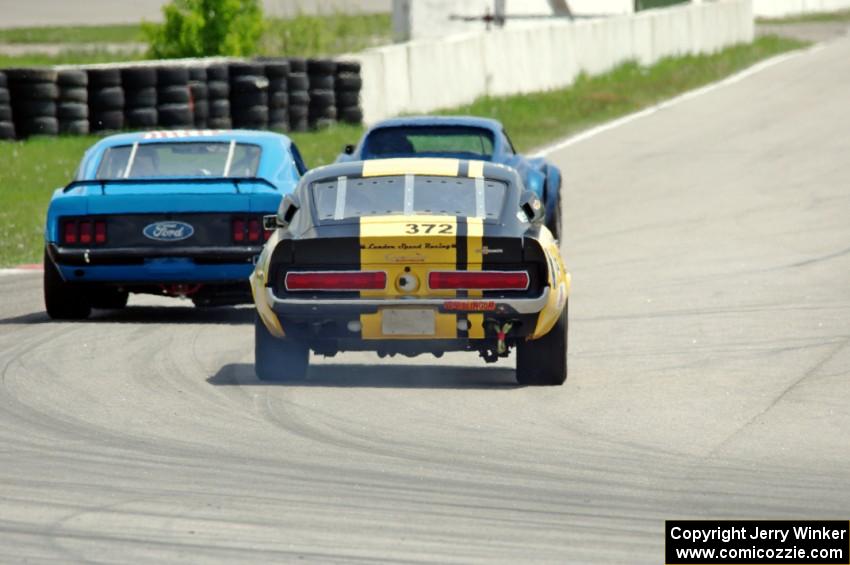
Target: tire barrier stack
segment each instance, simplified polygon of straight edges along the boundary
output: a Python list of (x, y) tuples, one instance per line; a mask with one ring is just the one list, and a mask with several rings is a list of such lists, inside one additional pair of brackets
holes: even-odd
[(298, 132), (308, 131), (309, 127), (308, 117), (310, 97), (309, 96), (309, 81), (307, 73), (307, 65), (306, 60), (299, 58), (291, 58), (289, 61), (289, 75), (287, 80), (289, 109), (288, 107), (290, 130)]
[(264, 73), (268, 81), (268, 96), (269, 118), (268, 129), (285, 132), (289, 130), (289, 101), (288, 86), (289, 64), (285, 59), (276, 61), (269, 61), (264, 63)]
[(87, 135), (90, 131), (88, 96), (88, 75), (84, 70), (70, 69), (57, 72), (58, 93), (57, 114), (59, 133), (65, 135)]
[(12, 110), (10, 103), (11, 98), (9, 93), (7, 79), (5, 74), (0, 71), (0, 140), (10, 140), (16, 138)]
[(309, 83), (309, 100), (308, 123), (311, 128), (319, 129), (327, 127), (336, 123), (337, 114), (335, 88), (335, 76), (337, 64), (334, 60), (310, 59), (307, 63), (307, 71)]
[(268, 129), (269, 117), (268, 95), (269, 81), (265, 76), (263, 63), (244, 62), (229, 64), (231, 116), (234, 128), (253, 129)]
[(337, 117), (339, 121), (351, 124), (360, 124), (363, 120), (363, 114), (360, 105), (360, 94), (362, 87), (362, 79), (360, 75), (360, 62), (341, 61), (337, 63), (335, 79), (335, 90)]
[(206, 60), (169, 61), (167, 65), (143, 62), (129, 64), (27, 69), (0, 69), (0, 139), (25, 138), (32, 135), (83, 135), (90, 132), (156, 129), (228, 129), (232, 127), (300, 132), (328, 126), (338, 121), (360, 123), (363, 117), (359, 99), (362, 83), (359, 63), (320, 59), (272, 58), (252, 61)]
[(128, 128), (137, 129), (148, 129), (156, 127), (159, 122), (159, 117), (157, 107), (158, 100), (157, 85), (158, 78), (156, 69), (152, 67), (130, 67), (121, 70), (122, 83), (125, 95), (125, 123)]
[(207, 82), (207, 74), (206, 69), (199, 67), (191, 67), (189, 70), (189, 83), (190, 101), (193, 112), (194, 127), (197, 129), (206, 129), (209, 116), (209, 96)]
[(209, 128), (218, 129), (228, 129), (232, 127), (230, 99), (229, 71), (227, 66), (223, 64), (210, 65), (206, 68), (209, 114), (207, 125)]
[(194, 113), (191, 103), (191, 96), (189, 86), (189, 69), (185, 67), (173, 67), (157, 67), (157, 110), (159, 118), (159, 126), (176, 129), (191, 129), (194, 124)]
[(28, 137), (34, 135), (58, 135), (57, 102), (59, 92), (57, 84), (57, 71), (49, 69), (11, 69), (4, 72), (8, 83), (14, 128), (19, 137)]
[(88, 97), (90, 129), (92, 132), (115, 131), (123, 129), (125, 125), (124, 116), (125, 99), (120, 70), (115, 68), (107, 69), (93, 69), (88, 71)]

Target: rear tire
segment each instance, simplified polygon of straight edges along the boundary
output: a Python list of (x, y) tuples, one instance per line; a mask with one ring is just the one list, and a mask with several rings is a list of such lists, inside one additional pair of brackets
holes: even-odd
[(47, 313), (52, 319), (67, 320), (87, 319), (91, 312), (91, 307), (82, 289), (76, 288), (63, 280), (55, 264), (45, 250), (44, 259), (44, 300)]
[(547, 334), (535, 340), (522, 342), (517, 345), (517, 360), (516, 377), (519, 384), (526, 386), (558, 386), (563, 384), (567, 377), (568, 307), (568, 301), (564, 307), (559, 320)]
[(304, 378), (309, 364), (309, 349), (306, 344), (289, 338), (275, 338), (268, 330), (260, 318), (255, 316), (255, 374), (260, 381), (279, 381)]

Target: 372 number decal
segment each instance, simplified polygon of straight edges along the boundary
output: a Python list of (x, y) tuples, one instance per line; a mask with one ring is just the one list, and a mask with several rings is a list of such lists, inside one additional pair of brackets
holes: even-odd
[(454, 226), (451, 224), (414, 223), (408, 223), (406, 226), (406, 234), (429, 234), (433, 233), (440, 234), (455, 234)]

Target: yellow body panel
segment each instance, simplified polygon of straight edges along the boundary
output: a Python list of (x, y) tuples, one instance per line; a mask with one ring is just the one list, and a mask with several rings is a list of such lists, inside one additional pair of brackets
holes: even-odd
[(271, 258), (271, 252), (275, 247), (280, 239), (277, 230), (271, 237), (264, 247), (262, 252), (258, 259), (256, 266), (249, 278), (251, 290), (258, 314), (270, 333), (276, 337), (284, 337), (285, 333), (277, 317), (273, 311), (267, 297), (265, 284), (269, 265)]
[(545, 335), (554, 327), (560, 316), (570, 292), (570, 276), (560, 255), (558, 244), (552, 237), (550, 232), (544, 228), (541, 232), (540, 242), (548, 259), (549, 271), (549, 284), (552, 291), (549, 296), (548, 302), (538, 317), (538, 322), (533, 333), (528, 339), (536, 339)]
[[(386, 272), (388, 284), (385, 290), (361, 291), (359, 296), (389, 298), (408, 296), (415, 297), (455, 297), (456, 291), (430, 291), (427, 286), (428, 271), (436, 269), (455, 270), (457, 256), (457, 221), (455, 216), (397, 216), (385, 216), (363, 217), (360, 221), (361, 269), (366, 270), (378, 270)], [(363, 339), (422, 339), (422, 336), (383, 336), (382, 331), (382, 312), (361, 315), (362, 335)], [(451, 339), (457, 337), (457, 316), (453, 314), (438, 314), (436, 316), (436, 334), (428, 338)], [(406, 292), (399, 288), (397, 282), (404, 275), (417, 277), (419, 285), (414, 291)]]
[(468, 337), (471, 339), (482, 339), (485, 337), (484, 326), (484, 315), (480, 313), (467, 314), (467, 318), (470, 324), (468, 332)]

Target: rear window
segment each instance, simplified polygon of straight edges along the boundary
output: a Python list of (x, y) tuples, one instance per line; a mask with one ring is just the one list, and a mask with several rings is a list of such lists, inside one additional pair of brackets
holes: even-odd
[(174, 143), (143, 143), (132, 145), (111, 147), (105, 151), (95, 177), (99, 180), (127, 178), (131, 179), (181, 177), (256, 177), (262, 150), (258, 145), (226, 142), (176, 142)]
[(480, 159), (489, 159), (493, 153), (493, 134), (488, 130), (474, 127), (417, 126), (413, 127), (398, 127), (378, 129), (370, 133), (362, 150), (363, 159), (411, 156), (450, 157)]
[(366, 178), (342, 178), (314, 183), (311, 190), (319, 221), (323, 221), (381, 215), (444, 215), (496, 219), (500, 217), (508, 186), (502, 181), (478, 178), (411, 175)]

